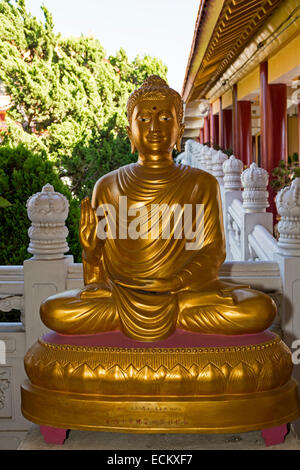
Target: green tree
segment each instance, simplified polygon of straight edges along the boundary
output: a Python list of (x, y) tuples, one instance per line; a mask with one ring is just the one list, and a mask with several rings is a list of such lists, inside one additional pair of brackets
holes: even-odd
[(279, 165), (273, 169), (271, 174), (272, 176), (270, 183), (270, 185), (276, 193), (280, 191), (283, 188), (291, 184), (291, 183), (295, 178), (300, 177), (300, 171), (298, 158), (298, 154), (295, 152), (292, 157), (288, 156), (288, 162), (281, 160), (279, 161)]
[(4, 209), (0, 209), (0, 265), (15, 265), (22, 264), (24, 259), (33, 256), (26, 251), (29, 243), (28, 230), (30, 223), (27, 215), (26, 204), (27, 199), (33, 194), (41, 191), (43, 185), (47, 183), (52, 184), (55, 190), (65, 195), (68, 199), (70, 203), (69, 215), (67, 220), (67, 224), (69, 231), (68, 243), (70, 248), (70, 252), (78, 259), (80, 259), (81, 251), (78, 237), (79, 215), (79, 201), (73, 198), (69, 189), (59, 178), (52, 162), (49, 161), (45, 152), (43, 151), (38, 154), (31, 152), (24, 145), (20, 144), (14, 148), (6, 146), (0, 146), (0, 196), (8, 200), (10, 204)]
[(127, 124), (126, 113), (126, 102), (131, 92), (149, 75), (156, 74), (166, 78), (167, 69), (160, 60), (147, 56), (137, 57), (131, 62), (123, 49), (107, 59), (106, 54), (100, 42), (92, 37), (65, 38), (54, 34), (52, 14), (43, 6), (45, 21), (41, 22), (27, 12), (24, 0), (17, 0), (15, 4), (9, 0), (0, 0), (0, 79), (5, 83), (7, 91), (12, 98), (13, 105), (9, 111), (9, 134), (4, 141), (5, 145), (17, 142), (25, 142), (27, 147), (37, 152), (46, 151), (48, 158), (55, 163), (60, 176), (66, 177), (72, 193), (81, 198), (85, 195), (90, 195), (92, 186), (101, 175), (133, 160), (125, 130)]

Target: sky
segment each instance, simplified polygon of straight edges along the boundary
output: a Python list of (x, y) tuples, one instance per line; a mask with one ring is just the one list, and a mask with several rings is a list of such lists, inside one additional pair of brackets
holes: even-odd
[(100, 40), (108, 55), (114, 55), (122, 46), (131, 61), (137, 55), (150, 55), (160, 58), (168, 68), (168, 82), (171, 87), (181, 92), (193, 36), (197, 13), (199, 5), (199, 0), (26, 0), (27, 8), (35, 16), (43, 20), (43, 14), (39, 7), (43, 4), (52, 12), (56, 33), (60, 32), (64, 36), (92, 35)]

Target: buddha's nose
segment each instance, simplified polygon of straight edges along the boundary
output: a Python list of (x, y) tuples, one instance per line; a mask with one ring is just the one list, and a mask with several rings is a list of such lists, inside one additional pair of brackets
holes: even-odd
[(153, 116), (152, 120), (151, 121), (150, 130), (153, 131), (158, 131), (159, 129), (158, 121), (158, 117), (157, 116)]

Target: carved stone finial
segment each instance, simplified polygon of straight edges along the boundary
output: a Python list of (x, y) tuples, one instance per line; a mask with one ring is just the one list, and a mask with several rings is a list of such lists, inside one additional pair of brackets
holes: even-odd
[(228, 156), (226, 154), (219, 150), (212, 156), (212, 174), (216, 177), (223, 177), (224, 175), (223, 168), (223, 164), (228, 158)]
[(232, 154), (223, 164), (224, 180), (224, 189), (227, 191), (236, 191), (241, 190), (241, 174), (243, 169), (243, 165), (242, 161), (238, 159)]
[(203, 169), (205, 169), (206, 165), (206, 153), (211, 149), (208, 146), (204, 145), (202, 145), (202, 148), (200, 156), (200, 167)]
[(280, 234), (278, 245), (280, 252), (285, 255), (294, 256), (300, 256), (300, 178), (297, 178), (292, 181), (291, 185), (284, 188), (276, 195), (276, 202), (277, 210), (281, 218), (278, 224), (278, 230)]
[(204, 160), (205, 168), (206, 171), (211, 172), (212, 170), (212, 156), (216, 154), (216, 150), (212, 148), (208, 147), (206, 151), (205, 152), (205, 156)]
[(243, 171), (241, 178), (242, 185), (244, 189), (242, 194), (244, 211), (251, 213), (266, 212), (266, 208), (269, 207), (268, 198), (268, 193), (267, 188), (269, 176), (266, 170), (257, 166), (256, 163), (252, 163), (249, 168)]
[(69, 249), (66, 240), (69, 231), (65, 225), (65, 221), (68, 215), (69, 205), (67, 198), (63, 195), (54, 191), (53, 185), (47, 184), (42, 189), (42, 191), (31, 196), (27, 202), (27, 210), (28, 216), (32, 223), (28, 231), (30, 241), (28, 251), (33, 254), (35, 259), (53, 259), (62, 258)]

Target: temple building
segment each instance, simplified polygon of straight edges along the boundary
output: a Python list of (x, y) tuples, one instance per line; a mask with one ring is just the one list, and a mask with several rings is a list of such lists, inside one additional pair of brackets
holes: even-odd
[(185, 104), (185, 128), (184, 139), (193, 139), (227, 150), (231, 149), (236, 157), (242, 160), (245, 166), (255, 162), (270, 172), (280, 161), (299, 153), (300, 139), (299, 101), (300, 81), (300, 9), (299, 0), (201, 0), (198, 12), (192, 45), (186, 70), (182, 93)]
[(6, 113), (8, 109), (10, 106), (10, 98), (6, 93), (5, 88), (2, 82), (0, 80), (0, 132), (7, 129), (7, 124), (5, 119), (6, 117)]

